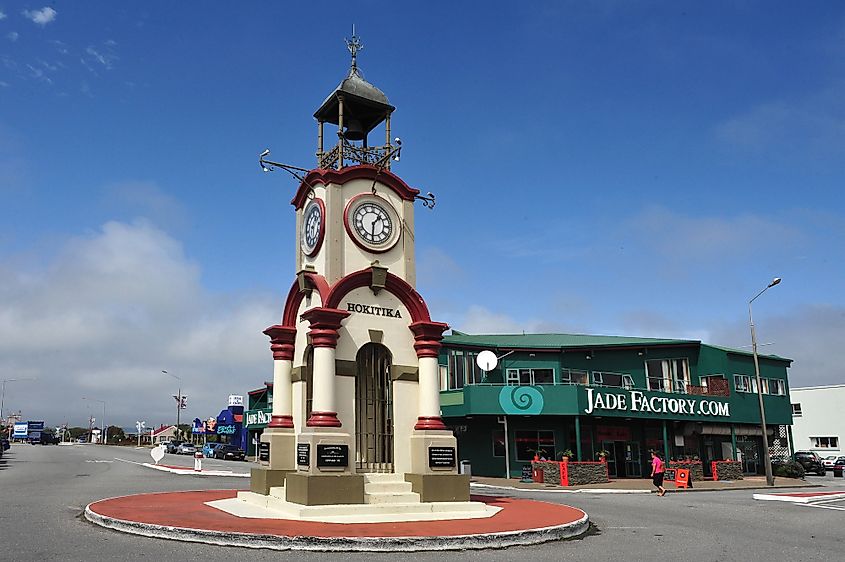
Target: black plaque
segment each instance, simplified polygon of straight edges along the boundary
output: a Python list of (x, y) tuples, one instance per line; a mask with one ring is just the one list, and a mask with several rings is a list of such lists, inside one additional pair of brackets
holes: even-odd
[(533, 482), (533, 477), (532, 466), (529, 464), (523, 464), (522, 469), (521, 482)]
[(342, 444), (318, 444), (316, 449), (317, 459), (317, 467), (336, 468), (343, 467), (347, 467), (349, 462), (349, 454), (348, 445)]
[(310, 443), (297, 443), (297, 466), (310, 466)]
[(670, 469), (668, 468), (664, 470), (664, 480), (671, 481), (675, 481), (676, 479), (676, 471), (675, 467)]
[(259, 461), (264, 462), (270, 462), (270, 442), (259, 442), (258, 447)]
[(456, 465), (456, 451), (454, 447), (428, 447), (429, 467), (432, 468), (454, 468)]

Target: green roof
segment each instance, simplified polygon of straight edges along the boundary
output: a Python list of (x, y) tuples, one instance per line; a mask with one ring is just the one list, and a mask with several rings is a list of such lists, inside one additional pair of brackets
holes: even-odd
[[(468, 346), (487, 348), (522, 349), (572, 349), (610, 347), (667, 346), (676, 346), (687, 345), (708, 347), (728, 353), (752, 356), (752, 352), (708, 344), (704, 344), (699, 340), (684, 340), (678, 339), (576, 334), (468, 334), (452, 329), (452, 334), (445, 336), (441, 342), (445, 345)], [(775, 355), (758, 355), (762, 358), (791, 362), (793, 360)]]
[(498, 334), (472, 335), (453, 330), (452, 334), (444, 337), (443, 344), (447, 344), (504, 348), (532, 348), (536, 349), (585, 348), (597, 347), (663, 345), (698, 345), (702, 342), (695, 340), (686, 340), (655, 338), (649, 338), (576, 334)]

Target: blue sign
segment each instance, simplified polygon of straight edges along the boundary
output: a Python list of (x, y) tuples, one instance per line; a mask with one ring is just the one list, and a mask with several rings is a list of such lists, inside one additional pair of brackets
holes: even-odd
[(28, 435), (28, 423), (24, 422), (16, 423), (15, 422), (14, 427), (13, 438), (26, 438)]

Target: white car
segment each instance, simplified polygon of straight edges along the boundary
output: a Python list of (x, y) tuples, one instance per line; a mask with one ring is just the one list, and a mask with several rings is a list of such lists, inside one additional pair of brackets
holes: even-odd
[(826, 470), (833, 470), (833, 467), (837, 458), (839, 458), (835, 455), (823, 457), (822, 462)]

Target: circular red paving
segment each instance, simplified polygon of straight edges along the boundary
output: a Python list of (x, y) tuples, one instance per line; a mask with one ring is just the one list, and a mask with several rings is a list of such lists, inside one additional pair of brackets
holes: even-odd
[(107, 499), (91, 503), (85, 510), (86, 517), (94, 523), (121, 531), (149, 536), (226, 545), (279, 549), (326, 550), (365, 550), (369, 551), (492, 548), (537, 543), (582, 535), (589, 527), (589, 517), (581, 510), (568, 506), (530, 500), (499, 497), (473, 496), (471, 500), (502, 508), (495, 516), (481, 519), (379, 523), (327, 523), (278, 519), (241, 518), (209, 506), (205, 502), (236, 497), (237, 490), (215, 490), (144, 494)]

